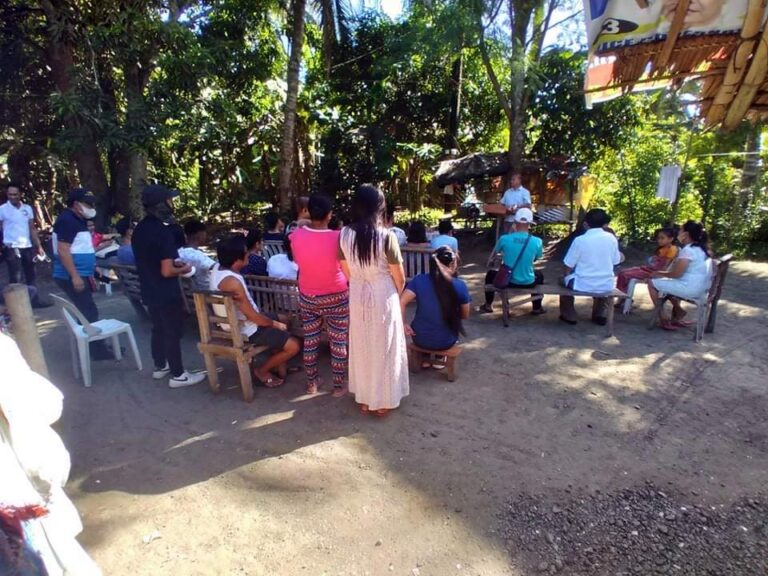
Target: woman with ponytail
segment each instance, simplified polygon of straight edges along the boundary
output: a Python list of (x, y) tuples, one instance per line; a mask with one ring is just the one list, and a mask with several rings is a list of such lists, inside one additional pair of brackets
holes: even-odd
[(349, 380), (348, 385), (363, 413), (383, 416), (400, 404), (401, 399), (409, 394), (409, 383), (406, 341), (398, 302), (405, 283), (405, 277), (398, 240), (395, 235), (384, 226), (385, 198), (378, 189), (370, 185), (364, 185), (357, 189), (352, 198), (352, 223), (341, 231), (339, 259), (344, 273), (349, 280), (349, 343), (348, 348)]
[(703, 224), (690, 220), (679, 229), (677, 237), (682, 249), (668, 270), (654, 272), (648, 284), (650, 294), (655, 306), (659, 299), (659, 291), (671, 296), (673, 308), (671, 316), (666, 316), (662, 308), (660, 312), (659, 325), (666, 330), (673, 330), (689, 324), (682, 320), (686, 313), (681, 306), (680, 298), (695, 300), (701, 297), (711, 285), (712, 269), (711, 255), (708, 246), (708, 236)]
[[(443, 246), (434, 251), (430, 259), (430, 273), (417, 275), (409, 282), (400, 299), (404, 320), (407, 305), (415, 300), (417, 304), (415, 316), (411, 325), (405, 324), (405, 333), (412, 337), (415, 344), (428, 350), (447, 350), (456, 344), (460, 334), (464, 334), (462, 320), (469, 317), (471, 300), (466, 284), (456, 277), (457, 273), (458, 256), (449, 246)], [(445, 358), (435, 357), (432, 367), (439, 369), (445, 368)], [(429, 367), (427, 363), (422, 367)]]

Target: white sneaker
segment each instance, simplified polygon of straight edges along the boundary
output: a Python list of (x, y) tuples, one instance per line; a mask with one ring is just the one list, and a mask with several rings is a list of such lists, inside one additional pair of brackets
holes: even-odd
[(170, 374), (170, 368), (167, 362), (163, 368), (155, 368), (152, 375), (153, 379), (157, 380), (162, 379)]
[(169, 388), (179, 388), (194, 385), (199, 383), (206, 379), (207, 375), (207, 372), (190, 373), (186, 371), (176, 377), (171, 377), (169, 380)]

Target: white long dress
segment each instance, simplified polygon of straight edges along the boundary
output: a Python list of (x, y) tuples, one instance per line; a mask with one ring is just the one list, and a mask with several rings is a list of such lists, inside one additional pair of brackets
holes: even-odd
[[(407, 348), (397, 289), (390, 273), (386, 252), (387, 236), (392, 233), (383, 228), (379, 229), (377, 258), (364, 266), (356, 257), (353, 249), (355, 232), (347, 227), (341, 231), (340, 245), (350, 271), (350, 290), (349, 369), (349, 390), (354, 394), (357, 403), (368, 405), (370, 410), (398, 408), (402, 398), (409, 394), (409, 382)], [(399, 246), (395, 236), (390, 241), (399, 257)]]

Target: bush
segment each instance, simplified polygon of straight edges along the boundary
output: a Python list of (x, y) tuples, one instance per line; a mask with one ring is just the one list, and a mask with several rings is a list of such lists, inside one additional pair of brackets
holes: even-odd
[(407, 211), (396, 212), (394, 217), (396, 225), (405, 229), (412, 221), (419, 220), (423, 221), (427, 227), (436, 227), (440, 220), (447, 217), (452, 217), (454, 214), (446, 214), (443, 210), (434, 208), (423, 208), (415, 213)]

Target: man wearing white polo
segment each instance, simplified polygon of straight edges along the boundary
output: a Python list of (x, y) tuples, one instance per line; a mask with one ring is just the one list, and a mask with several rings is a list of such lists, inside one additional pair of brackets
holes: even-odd
[(514, 214), (520, 208), (531, 208), (532, 204), (530, 192), (526, 188), (522, 186), (521, 173), (515, 172), (511, 175), (510, 184), (510, 188), (506, 190), (502, 197), (500, 202), (506, 207), (506, 214), (503, 231), (506, 235), (513, 228), (514, 222)]
[[(34, 214), (32, 208), (21, 201), (21, 189), (19, 184), (12, 182), (7, 186), (7, 201), (0, 206), (0, 224), (2, 228), (3, 246), (3, 253), (7, 264), (10, 283), (22, 283), (22, 272), (25, 285), (36, 287), (36, 279), (34, 259), (36, 253), (44, 257), (45, 253), (41, 245), (34, 223)], [(34, 298), (32, 304), (36, 307), (46, 306)]]

